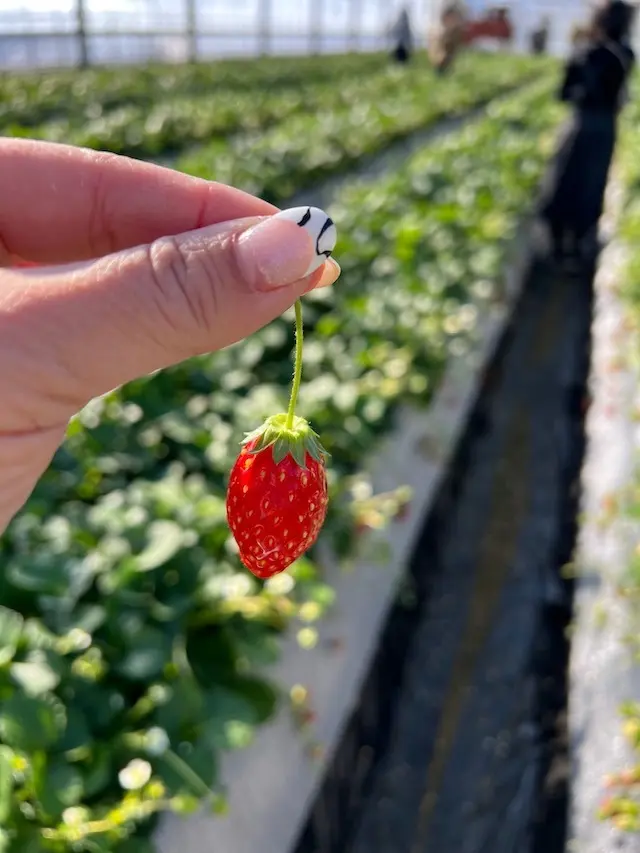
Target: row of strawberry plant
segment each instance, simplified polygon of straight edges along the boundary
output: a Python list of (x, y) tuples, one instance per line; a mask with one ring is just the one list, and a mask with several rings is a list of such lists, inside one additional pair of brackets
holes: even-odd
[[(222, 750), (243, 747), (276, 707), (280, 692), (260, 675), (260, 668), (278, 654), (278, 636), (290, 624), (298, 624), (300, 642), (310, 646), (315, 640), (314, 624), (333, 599), (311, 554), (287, 573), (262, 584), (242, 570), (224, 518), (225, 482), (243, 432), (284, 404), (290, 372), (291, 318), (285, 316), (251, 338), (231, 348), (138, 381), (91, 403), (71, 424), (69, 438), (40, 487), (2, 540), (0, 639), (0, 845), (12, 853), (89, 851), (124, 853), (152, 851), (151, 841), (140, 834), (154, 814), (167, 808), (187, 813), (204, 800), (215, 810), (224, 808), (217, 758)], [(355, 543), (359, 505), (352, 497), (366, 493), (365, 459), (403, 401), (427, 404), (448, 358), (466, 351), (482, 307), (492, 300), (509, 242), (542, 171), (559, 117), (546, 79), (491, 110), (486, 118), (410, 158), (397, 174), (343, 195), (333, 209), (341, 237), (337, 253), (345, 271), (339, 287), (306, 298), (305, 384), (299, 411), (311, 419), (332, 455), (329, 476), (333, 502), (325, 534), (342, 553)]]
[(523, 57), (486, 56), (466, 56), (457, 68), (456, 75), (441, 81), (429, 71), (416, 75), (414, 68), (391, 76), (382, 90), (374, 90), (368, 99), (360, 100), (314, 115), (298, 112), (266, 132), (232, 137), (224, 148), (215, 142), (178, 158), (176, 168), (187, 173), (232, 184), (276, 203), (284, 202), (297, 189), (346, 170), (364, 156), (374, 154), (394, 141), (445, 117), (454, 116), (523, 82), (534, 73), (546, 74), (555, 63)]
[(163, 99), (212, 94), (219, 90), (242, 92), (256, 89), (266, 92), (284, 88), (297, 88), (303, 80), (332, 83), (337, 87), (352, 75), (374, 73), (387, 59), (375, 54), (353, 54), (328, 57), (267, 58), (256, 60), (226, 60), (213, 63), (102, 68), (7, 74), (0, 76), (0, 128), (15, 123), (33, 127), (49, 119), (72, 115), (81, 120), (90, 120), (106, 110), (129, 105), (150, 108)]
[[(418, 72), (393, 73), (386, 64), (372, 73), (368, 60), (351, 81), (321, 81), (302, 76), (297, 86), (282, 87), (256, 98), (256, 89), (237, 90), (221, 88), (189, 98), (165, 97), (152, 106), (128, 104), (91, 118), (71, 112), (68, 116), (36, 126), (12, 124), (5, 129), (10, 135), (35, 137), (141, 157), (154, 157), (209, 142), (196, 153), (184, 155), (177, 168), (241, 185), (252, 181), (253, 175), (232, 173), (230, 163), (237, 169), (243, 157), (264, 173), (264, 187), (254, 187), (274, 198), (296, 185), (301, 170), (311, 178), (339, 169), (352, 162), (360, 150), (368, 152), (431, 121), (469, 107), (495, 93), (526, 78), (540, 64), (524, 58), (469, 56), (460, 65), (456, 77), (440, 83), (426, 64)], [(297, 147), (291, 151), (292, 140), (297, 140)]]
[(79, 110), (72, 104), (55, 119), (36, 124), (28, 111), (28, 100), (25, 105), (26, 119), (21, 123), (16, 121), (5, 123), (4, 132), (9, 135), (33, 137), (108, 150), (143, 157), (155, 156), (168, 149), (177, 149), (228, 134), (259, 130), (298, 111), (319, 111), (371, 97), (377, 87), (384, 87), (388, 76), (386, 64), (372, 70), (369, 58), (365, 57), (361, 67), (355, 67), (352, 59), (348, 57), (347, 68), (352, 69), (349, 81), (315, 76), (313, 66), (288, 85), (277, 85), (267, 92), (258, 84), (241, 88), (211, 84), (203, 91), (197, 90), (193, 93), (173, 92), (171, 86), (151, 104), (134, 97), (114, 107), (108, 107), (108, 93), (98, 88), (93, 90), (90, 100)]
[(89, 117), (72, 114), (34, 127), (14, 124), (5, 129), (9, 135), (36, 138), (107, 150), (116, 153), (142, 157), (155, 157), (163, 153), (236, 133), (258, 132), (297, 113), (329, 110), (371, 98), (377, 87), (384, 88), (386, 73), (379, 72), (368, 77), (355, 76), (336, 91), (335, 83), (301, 79), (296, 87), (284, 87), (262, 95), (255, 89), (237, 91), (219, 88), (211, 92), (190, 97), (166, 97), (150, 107), (130, 104)]

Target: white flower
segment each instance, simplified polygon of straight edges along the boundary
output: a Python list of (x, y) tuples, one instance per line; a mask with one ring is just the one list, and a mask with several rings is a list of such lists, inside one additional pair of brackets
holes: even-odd
[(224, 578), (221, 585), (221, 593), (224, 598), (241, 598), (250, 595), (253, 590), (253, 583), (251, 579), (247, 574), (239, 573)]
[(351, 488), (351, 491), (354, 501), (365, 501), (372, 497), (373, 493), (373, 488), (371, 483), (363, 479), (359, 479), (358, 481), (354, 482)]
[(151, 766), (148, 762), (141, 759), (134, 759), (124, 768), (119, 773), (118, 777), (121, 787), (126, 790), (137, 790), (143, 787), (147, 784), (151, 777), (152, 770)]
[(70, 807), (64, 810), (62, 814), (62, 819), (64, 823), (70, 826), (77, 826), (87, 821), (89, 817), (89, 813), (88, 808), (76, 806), (74, 807)]
[(74, 628), (68, 634), (67, 639), (75, 651), (83, 651), (89, 648), (93, 642), (90, 634), (84, 630), (79, 628)]
[(278, 595), (287, 595), (295, 587), (295, 582), (289, 573), (283, 573), (266, 580), (265, 587), (271, 594)]
[(146, 732), (145, 744), (148, 754), (154, 756), (159, 756), (166, 752), (169, 747), (170, 743), (169, 737), (164, 729), (157, 727), (153, 727)]

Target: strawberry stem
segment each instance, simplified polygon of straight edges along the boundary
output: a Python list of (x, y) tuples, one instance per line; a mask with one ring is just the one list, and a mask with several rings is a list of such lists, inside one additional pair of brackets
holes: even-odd
[(302, 368), (303, 334), (302, 305), (299, 298), (295, 303), (295, 352), (294, 373), (286, 421), (286, 429), (292, 430), (296, 405), (301, 382)]

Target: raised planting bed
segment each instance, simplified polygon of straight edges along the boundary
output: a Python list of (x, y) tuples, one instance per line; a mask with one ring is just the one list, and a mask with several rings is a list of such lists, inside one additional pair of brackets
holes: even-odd
[(572, 640), (570, 715), (574, 767), (571, 803), (571, 841), (581, 853), (598, 853), (602, 850), (636, 851), (640, 829), (640, 670), (637, 656), (640, 637), (640, 524), (640, 471), (638, 467), (640, 395), (640, 249), (640, 180), (637, 82), (635, 96), (624, 117), (615, 174), (610, 190), (609, 218), (614, 237), (602, 256), (596, 287), (596, 312), (591, 389), (592, 402), (588, 420), (589, 450), (583, 476), (583, 511), (580, 544), (574, 569), (576, 577), (576, 606)]

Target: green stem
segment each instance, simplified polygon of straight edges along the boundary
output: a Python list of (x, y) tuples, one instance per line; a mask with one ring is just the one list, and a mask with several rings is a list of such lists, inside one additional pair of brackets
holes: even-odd
[(286, 422), (286, 429), (292, 429), (296, 405), (301, 382), (302, 368), (303, 334), (302, 307), (300, 299), (295, 301), (295, 359), (293, 379)]
[(190, 787), (206, 798), (210, 797), (213, 793), (200, 777), (183, 759), (169, 748), (163, 755), (165, 759)]

